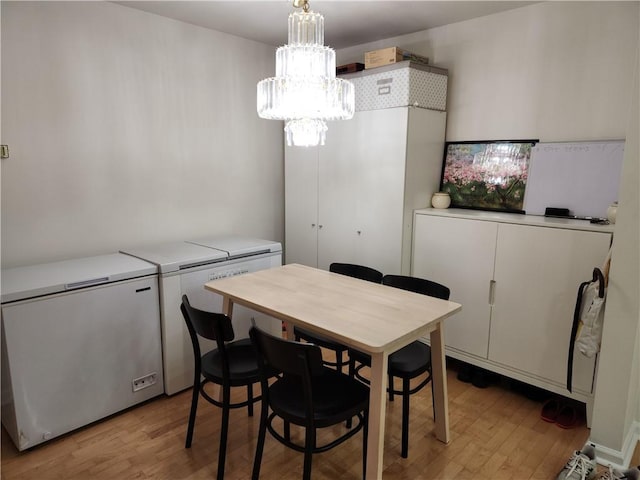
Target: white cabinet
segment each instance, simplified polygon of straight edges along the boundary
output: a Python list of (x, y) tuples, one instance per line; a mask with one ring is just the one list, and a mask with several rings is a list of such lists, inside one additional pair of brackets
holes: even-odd
[(398, 107), (388, 109), (357, 112), (352, 120), (329, 123), (326, 146), (311, 148), (287, 147), (285, 153), (285, 263), (299, 263), (326, 269), (333, 261), (365, 264), (386, 273), (409, 273), (413, 209), (428, 206), (432, 192), (438, 190), (447, 113), (412, 107)]
[(569, 341), (577, 292), (580, 283), (591, 278), (593, 268), (601, 265), (605, 258), (611, 241), (611, 227), (595, 226), (585, 222), (483, 212), (459, 213), (455, 211), (418, 210), (415, 216), (415, 231), (412, 274), (446, 284), (451, 290), (451, 299), (464, 305), (462, 311), (445, 323), (447, 354), (465, 361), (561, 394), (583, 400), (592, 393), (595, 365), (595, 359), (576, 354), (574, 364), (573, 395), (566, 390), (566, 368)]

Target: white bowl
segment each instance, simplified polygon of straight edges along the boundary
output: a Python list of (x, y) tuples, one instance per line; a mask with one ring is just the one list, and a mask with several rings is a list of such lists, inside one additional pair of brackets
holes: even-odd
[(449, 207), (451, 203), (451, 199), (448, 193), (441, 192), (437, 192), (433, 194), (431, 201), (433, 208), (440, 209), (445, 209)]

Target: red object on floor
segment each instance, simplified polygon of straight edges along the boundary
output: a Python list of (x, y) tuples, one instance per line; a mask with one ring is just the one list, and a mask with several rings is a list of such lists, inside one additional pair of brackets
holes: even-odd
[(557, 399), (553, 398), (548, 400), (543, 404), (541, 412), (541, 417), (545, 422), (555, 423), (558, 417), (562, 407), (561, 402)]
[(575, 427), (577, 423), (578, 418), (578, 414), (575, 407), (568, 405), (564, 405), (560, 410), (557, 416), (555, 423), (560, 427), (565, 429), (569, 429)]

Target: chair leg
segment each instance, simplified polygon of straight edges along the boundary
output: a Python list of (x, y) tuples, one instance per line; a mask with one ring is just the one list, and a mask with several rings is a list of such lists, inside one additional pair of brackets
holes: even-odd
[(431, 357), (431, 351), (429, 351), (429, 368), (428, 370), (429, 380), (431, 384), (432, 400), (432, 404), (434, 423), (436, 418), (435, 399), (434, 386), (433, 377)]
[(432, 402), (433, 418), (435, 423), (436, 416), (435, 401), (434, 384), (433, 379), (431, 376), (431, 372), (430, 374), (430, 380), (429, 380), (431, 384)]
[(394, 379), (393, 375), (389, 374), (388, 375), (388, 387), (389, 397), (389, 401), (394, 401)]
[(265, 440), (267, 425), (268, 409), (268, 405), (263, 393), (260, 422), (257, 442), (252, 475), (252, 480), (258, 480), (259, 478), (261, 463)]
[(401, 458), (408, 458), (408, 447), (409, 413), (410, 385), (410, 380), (406, 377), (403, 381), (403, 391), (402, 395), (403, 399), (402, 414), (402, 425)]
[(311, 480), (312, 455), (315, 448), (315, 436), (316, 438), (315, 428), (308, 426), (307, 425), (305, 435), (305, 446), (304, 459), (303, 476), (303, 480)]
[(187, 434), (185, 444), (185, 448), (189, 448), (191, 447), (194, 428), (196, 416), (197, 407), (200, 393), (199, 372), (197, 372), (198, 377), (193, 386), (192, 393), (192, 399), (189, 417), (188, 424)]
[(230, 410), (229, 406), (230, 402), (230, 387), (226, 384), (223, 388), (223, 398), (222, 419), (219, 448), (218, 463), (217, 480), (224, 480), (224, 475), (226, 455), (226, 449), (228, 432), (229, 416)]
[(252, 417), (254, 412), (253, 409), (253, 385), (248, 383), (247, 388), (247, 392), (248, 406), (247, 404), (248, 412), (248, 417)]
[(343, 352), (341, 351), (336, 350), (335, 352), (336, 360), (336, 370), (341, 373), (342, 373), (343, 365)]
[(368, 413), (368, 409), (363, 412), (364, 416), (363, 437), (363, 480), (367, 479), (366, 478), (367, 452), (368, 434), (368, 419), (369, 421)]
[(290, 422), (285, 420), (284, 423), (284, 436), (285, 440), (290, 441), (291, 434), (290, 433), (291, 431), (290, 426)]
[[(350, 378), (354, 378), (355, 376), (355, 360), (351, 358), (349, 358), (348, 363), (348, 374)], [(352, 426), (352, 420), (350, 417), (346, 422), (346, 428), (351, 428)]]

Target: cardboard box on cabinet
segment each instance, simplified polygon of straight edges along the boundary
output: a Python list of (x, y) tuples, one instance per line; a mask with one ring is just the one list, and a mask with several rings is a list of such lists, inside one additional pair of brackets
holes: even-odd
[(396, 47), (390, 47), (373, 51), (365, 52), (365, 69), (370, 69), (409, 60), (415, 63), (428, 64), (428, 58), (413, 53)]

